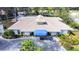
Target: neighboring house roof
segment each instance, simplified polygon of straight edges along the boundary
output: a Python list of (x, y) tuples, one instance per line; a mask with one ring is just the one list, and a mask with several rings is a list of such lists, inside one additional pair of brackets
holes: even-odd
[(19, 29), (21, 31), (26, 31), (24, 32), (30, 31), (34, 31), (38, 29), (42, 29), (46, 30), (50, 32), (58, 32), (62, 30), (73, 30), (73, 29), (69, 27), (69, 26), (62, 22), (61, 21), (62, 19), (58, 17), (43, 17), (43, 19), (46, 20), (44, 21), (48, 23), (44, 25), (40, 25), (38, 24), (36, 18), (37, 20), (37, 16), (32, 17), (34, 16), (28, 16), (26, 17), (22, 17), (21, 16), (20, 21), (17, 22), (10, 27), (8, 28), (11, 29)]

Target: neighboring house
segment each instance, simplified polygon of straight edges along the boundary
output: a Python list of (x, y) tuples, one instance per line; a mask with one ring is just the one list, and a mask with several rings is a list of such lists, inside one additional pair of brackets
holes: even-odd
[(22, 17), (25, 17), (27, 15), (25, 11), (21, 12), (18, 12), (18, 16), (15, 15), (15, 21), (20, 21), (18, 20)]
[(71, 19), (73, 21), (77, 23), (79, 23), (79, 11), (77, 10), (71, 10), (69, 14), (69, 16)]
[[(25, 35), (29, 35), (31, 34), (35, 36), (41, 35), (40, 36), (43, 35), (44, 36), (44, 33), (45, 33), (45, 36), (48, 35), (49, 32), (51, 35), (57, 35), (57, 34), (68, 34), (68, 32), (74, 30), (68, 26), (69, 26), (62, 22), (62, 19), (58, 17), (44, 17), (40, 15), (39, 16), (34, 16), (34, 17), (33, 16), (22, 17), (22, 18), (20, 18), (20, 21), (18, 21), (17, 22), (7, 29), (11, 29), (14, 30), (14, 31), (16, 34), (20, 34), (21, 33), (25, 34)], [(40, 35), (40, 34), (42, 34)]]
[(6, 11), (5, 11), (1, 9), (0, 12), (0, 18), (2, 19), (6, 19)]
[(72, 18), (72, 22), (73, 21), (79, 24), (79, 18)]
[(23, 12), (18, 12), (18, 15), (26, 16), (26, 11), (21, 11)]
[(3, 32), (4, 34), (4, 28), (2, 23), (0, 23), (0, 36)]

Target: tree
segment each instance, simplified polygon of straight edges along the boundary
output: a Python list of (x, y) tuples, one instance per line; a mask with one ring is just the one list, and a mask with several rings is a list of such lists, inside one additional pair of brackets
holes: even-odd
[(50, 16), (53, 12), (52, 13), (53, 9), (52, 7), (33, 7), (35, 8), (31, 8), (31, 12), (32, 10), (36, 16), (37, 15), (42, 14), (40, 15), (48, 14)]
[(63, 19), (65, 23), (69, 24), (70, 19), (69, 14), (69, 8), (67, 8), (61, 7), (63, 8), (59, 8), (59, 17), (61, 17)]
[(37, 47), (32, 40), (27, 40), (23, 42), (22, 43), (22, 48), (19, 50), (24, 51), (38, 51), (39, 49), (39, 51), (43, 49)]
[(53, 8), (52, 7), (48, 7), (47, 9), (49, 14), (51, 14), (53, 10)]
[(10, 39), (15, 38), (15, 34), (13, 30), (7, 30), (3, 33), (3, 37), (7, 39)]

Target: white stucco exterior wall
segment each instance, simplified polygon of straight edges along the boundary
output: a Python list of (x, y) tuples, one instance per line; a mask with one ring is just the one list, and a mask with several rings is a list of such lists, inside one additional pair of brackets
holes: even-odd
[(24, 32), (24, 36), (25, 35), (29, 36), (30, 34), (30, 32)]
[(57, 35), (57, 32), (52, 32), (51, 35)]
[(4, 33), (4, 29), (3, 24), (0, 24), (0, 33)]
[(61, 34), (68, 34), (68, 30), (63, 30), (62, 29)]

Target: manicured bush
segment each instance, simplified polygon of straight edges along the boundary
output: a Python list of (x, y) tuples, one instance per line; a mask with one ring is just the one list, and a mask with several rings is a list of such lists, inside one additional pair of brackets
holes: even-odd
[(15, 38), (15, 34), (13, 30), (6, 30), (3, 34), (2, 36), (7, 39), (10, 39)]
[(15, 38), (23, 37), (23, 35), (22, 34), (19, 34), (15, 35)]

